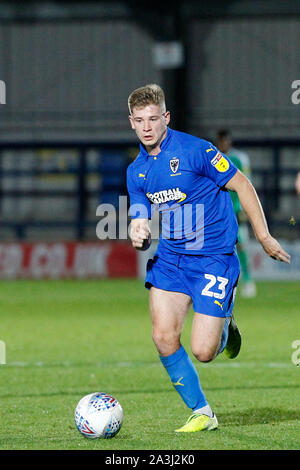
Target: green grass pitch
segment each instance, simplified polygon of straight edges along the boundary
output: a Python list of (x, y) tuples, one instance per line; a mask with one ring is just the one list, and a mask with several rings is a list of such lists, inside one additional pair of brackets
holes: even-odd
[[(243, 336), (242, 350), (236, 359), (230, 361), (221, 355), (209, 365), (195, 362), (206, 395), (219, 420), (219, 429), (215, 432), (176, 435), (173, 430), (183, 424), (190, 414), (172, 386), (159, 360), (151, 338), (151, 325), (148, 312), (148, 294), (141, 280), (59, 281), (28, 281), (1, 281), (0, 340), (5, 341), (7, 364), (0, 366), (0, 414), (1, 418), (0, 449), (60, 449), (143, 450), (246, 449), (300, 449), (300, 368), (292, 363), (293, 342), (300, 339), (299, 283), (259, 282), (257, 299), (244, 300), (237, 295), (235, 316)], [(124, 408), (124, 423), (118, 436), (107, 440), (89, 440), (80, 435), (75, 427), (73, 418), (75, 406), (81, 397), (95, 391), (103, 391), (117, 397)], [(193, 314), (192, 309), (185, 323), (182, 341), (188, 352), (191, 322)]]

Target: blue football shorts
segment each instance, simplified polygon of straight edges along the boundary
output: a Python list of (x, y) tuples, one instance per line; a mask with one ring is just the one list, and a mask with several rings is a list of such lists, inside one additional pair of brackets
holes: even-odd
[(145, 280), (145, 287), (149, 289), (153, 286), (160, 289), (168, 291), (185, 293), (191, 297), (193, 303), (193, 307), (195, 312), (222, 318), (231, 316), (233, 308), (236, 290), (239, 278), (240, 268), (238, 257), (236, 251), (231, 254), (199, 255), (189, 255), (179, 254), (169, 251), (161, 250), (159, 247), (153, 258), (148, 260), (147, 267), (147, 272)]

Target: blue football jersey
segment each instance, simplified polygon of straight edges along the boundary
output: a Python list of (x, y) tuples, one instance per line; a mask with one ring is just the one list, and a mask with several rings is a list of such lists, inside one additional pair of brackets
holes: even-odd
[(238, 226), (234, 212), (230, 195), (224, 186), (234, 175), (237, 169), (230, 160), (208, 141), (168, 128), (166, 138), (162, 141), (159, 154), (155, 156), (148, 155), (144, 146), (140, 143), (140, 152), (136, 159), (127, 168), (127, 186), (130, 199), (130, 208), (129, 213), (132, 218), (150, 218), (154, 210), (160, 210), (162, 217), (162, 223), (160, 241), (160, 248), (184, 254), (207, 254), (232, 253), (237, 239)]

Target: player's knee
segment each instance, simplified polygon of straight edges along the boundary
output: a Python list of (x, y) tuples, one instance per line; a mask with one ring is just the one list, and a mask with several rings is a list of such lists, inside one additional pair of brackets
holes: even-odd
[(173, 332), (156, 330), (153, 330), (152, 337), (154, 343), (159, 353), (164, 354), (171, 354), (175, 352), (178, 348), (179, 339), (177, 334)]
[(200, 347), (196, 347), (192, 348), (192, 351), (197, 360), (200, 362), (206, 363), (212, 361), (215, 357), (215, 349), (213, 348), (202, 346)]

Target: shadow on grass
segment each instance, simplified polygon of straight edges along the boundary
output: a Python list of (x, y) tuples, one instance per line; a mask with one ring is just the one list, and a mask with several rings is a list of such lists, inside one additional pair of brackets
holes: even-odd
[(227, 413), (218, 413), (218, 418), (221, 423), (222, 421), (222, 426), (248, 426), (260, 424), (272, 424), (276, 425), (280, 422), (289, 421), (299, 421), (300, 417), (300, 409), (288, 410), (280, 408), (267, 407), (259, 408), (256, 407), (254, 408), (236, 411), (232, 411)]

